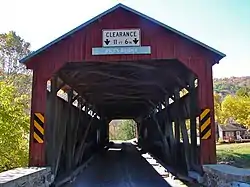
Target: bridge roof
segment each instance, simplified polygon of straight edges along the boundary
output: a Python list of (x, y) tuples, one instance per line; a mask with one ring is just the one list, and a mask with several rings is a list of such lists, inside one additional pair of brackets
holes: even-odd
[(164, 100), (165, 96), (167, 95), (171, 96), (176, 88), (181, 88), (186, 87), (187, 81), (191, 76), (198, 77), (182, 63), (175, 59), (168, 59), (166, 60), (151, 60), (107, 62), (73, 62), (67, 63), (62, 67), (58, 73), (59, 77), (68, 85), (74, 88), (74, 90), (90, 103), (94, 105), (98, 112), (110, 119), (129, 118), (135, 118), (142, 115), (146, 115), (149, 111), (149, 109), (155, 106)]
[(219, 56), (219, 60), (225, 57), (226, 55), (223, 53), (199, 41), (175, 29), (167, 25), (152, 18), (133, 9), (120, 3), (115, 6), (100, 14), (88, 21), (84, 23), (72, 30), (58, 38), (44, 46), (36, 51), (32, 52), (32, 53), (25, 57), (20, 60), (21, 63), (25, 63), (33, 57), (39, 54), (44, 51), (48, 48), (64, 39), (65, 38), (86, 27), (90, 24), (96, 21), (106, 15), (114, 11), (119, 8), (121, 8), (131, 12), (158, 25), (177, 34), (182, 37), (183, 37), (196, 44), (210, 51), (216, 55)]

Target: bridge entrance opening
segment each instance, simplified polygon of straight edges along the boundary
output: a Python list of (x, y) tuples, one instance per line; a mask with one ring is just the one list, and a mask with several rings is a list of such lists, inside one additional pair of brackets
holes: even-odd
[(137, 129), (137, 125), (135, 121), (131, 119), (127, 119), (123, 120), (112, 120), (109, 124), (109, 140), (112, 141), (117, 140), (121, 141), (125, 141), (135, 139), (139, 136), (137, 136), (138, 132)]
[[(45, 137), (46, 141), (46, 155), (47, 163), (53, 166), (54, 173), (59, 174), (64, 174), (77, 168), (85, 161), (91, 157), (93, 153), (109, 145), (109, 123), (114, 119), (128, 119), (136, 121), (136, 129), (138, 140), (134, 142), (146, 152), (149, 152), (157, 158), (161, 159), (164, 163), (184, 173), (191, 169), (197, 169), (199, 165), (196, 126), (196, 117), (199, 113), (196, 94), (198, 85), (197, 82), (197, 76), (184, 65), (176, 59), (133, 61), (103, 62), (73, 62), (67, 63), (50, 79), (51, 85), (48, 92), (45, 116), (47, 120), (45, 131), (47, 132)], [(190, 127), (191, 141), (189, 140), (186, 119), (191, 119)], [(67, 95), (58, 98), (59, 91)]]

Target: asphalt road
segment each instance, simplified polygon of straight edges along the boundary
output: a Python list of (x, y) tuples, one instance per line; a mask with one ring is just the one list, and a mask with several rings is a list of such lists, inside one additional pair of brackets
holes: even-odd
[(135, 147), (131, 144), (126, 144), (124, 145), (114, 145), (114, 147), (102, 155), (100, 155), (94, 159), (90, 165), (70, 184), (65, 185), (65, 187), (169, 187), (170, 185), (164, 180), (162, 176), (157, 173), (154, 169), (140, 154)]

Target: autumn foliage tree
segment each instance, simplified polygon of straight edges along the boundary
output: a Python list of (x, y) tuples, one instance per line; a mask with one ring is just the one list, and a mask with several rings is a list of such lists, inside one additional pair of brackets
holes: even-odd
[(28, 162), (28, 153), (29, 123), (30, 104), (31, 86), (31, 71), (26, 70), (25, 66), (19, 63), (19, 59), (20, 59), (30, 53), (30, 44), (26, 42), (19, 36), (13, 31), (6, 33), (0, 34), (0, 104), (0, 171), (7, 170), (13, 168), (22, 166), (26, 166)]
[(220, 124), (224, 124), (228, 122), (229, 119), (233, 119), (236, 122), (246, 126), (246, 127), (250, 127), (250, 95), (249, 97), (247, 90), (249, 89), (243, 89), (238, 91), (236, 95), (227, 95), (223, 100), (220, 95), (216, 94), (214, 96), (215, 116), (216, 121)]
[(250, 97), (238, 96), (233, 96), (229, 95), (227, 96), (226, 96), (222, 103), (222, 107), (223, 115), (224, 120), (225, 120), (231, 117), (238, 123), (239, 123), (248, 127), (250, 127)]
[(215, 119), (219, 124), (223, 124), (224, 123), (223, 119), (224, 121), (222, 114), (222, 105), (221, 107), (222, 103), (222, 99), (220, 95), (215, 93), (214, 96), (214, 107), (215, 115)]

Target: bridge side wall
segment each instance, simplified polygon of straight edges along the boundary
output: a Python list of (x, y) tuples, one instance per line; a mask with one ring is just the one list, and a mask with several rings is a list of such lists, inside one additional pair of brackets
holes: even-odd
[(34, 71), (33, 74), (33, 80), (31, 108), (30, 128), (30, 136), (29, 155), (29, 165), (32, 166), (44, 166), (45, 164), (45, 160), (44, 147), (45, 149), (44, 143), (39, 143), (35, 142), (34, 137), (34, 114), (37, 113), (45, 114), (46, 96), (46, 87), (47, 82), (40, 75), (39, 71)]

